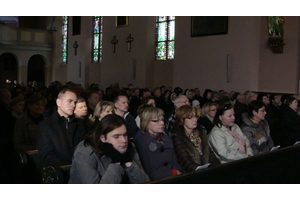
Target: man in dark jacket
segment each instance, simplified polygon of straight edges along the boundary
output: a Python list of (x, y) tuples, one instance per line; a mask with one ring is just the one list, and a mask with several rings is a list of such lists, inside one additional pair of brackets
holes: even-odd
[(39, 130), (37, 136), (37, 145), (39, 153), (41, 157), (43, 166), (58, 166), (70, 164), (72, 163), (72, 158), (74, 149), (78, 143), (84, 139), (84, 135), (86, 132), (87, 128), (84, 124), (83, 120), (75, 118), (73, 114), (74, 112), (75, 106), (77, 99), (77, 95), (72, 90), (66, 89), (61, 91), (58, 95), (56, 102), (58, 108), (57, 109), (50, 118), (41, 122), (39, 125)]
[(129, 102), (128, 98), (126, 94), (122, 92), (121, 92), (115, 96), (114, 102), (115, 114), (116, 114), (124, 118), (126, 122), (127, 132), (129, 141), (136, 137), (135, 136), (137, 132), (139, 129), (135, 121), (135, 118), (128, 112), (129, 108)]

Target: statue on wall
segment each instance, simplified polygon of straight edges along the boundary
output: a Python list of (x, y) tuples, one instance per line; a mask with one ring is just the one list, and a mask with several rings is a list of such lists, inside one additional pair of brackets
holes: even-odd
[(283, 31), (284, 33), (283, 27), (284, 21), (283, 17), (275, 16), (271, 16), (267, 17), (269, 18), (269, 32), (270, 36), (275, 37), (283, 37)]
[(275, 16), (270, 16), (268, 17), (269, 23), (268, 21), (269, 29), (269, 34), (270, 36), (268, 40), (268, 44), (271, 48), (273, 53), (283, 53), (283, 47), (285, 44), (283, 40), (283, 35), (284, 31), (283, 27), (284, 21), (283, 17)]

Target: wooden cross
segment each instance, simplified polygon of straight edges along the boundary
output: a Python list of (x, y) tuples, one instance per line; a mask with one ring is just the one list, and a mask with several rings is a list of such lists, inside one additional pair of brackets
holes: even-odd
[(111, 44), (113, 44), (113, 53), (115, 53), (116, 47), (117, 42), (118, 44), (118, 39), (117, 41), (116, 37), (115, 35), (111, 41)]
[(135, 39), (131, 37), (131, 34), (129, 34), (129, 35), (126, 39), (126, 40), (128, 47), (128, 52), (132, 51), (131, 50), (131, 44), (134, 40)]
[(77, 54), (77, 49), (79, 45), (78, 46), (77, 42), (76, 40), (73, 46), (73, 47), (75, 50), (75, 57)]

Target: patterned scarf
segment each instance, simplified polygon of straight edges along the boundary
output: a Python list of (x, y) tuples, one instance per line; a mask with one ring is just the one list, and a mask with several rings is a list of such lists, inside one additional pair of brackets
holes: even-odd
[(246, 152), (246, 147), (244, 142), (239, 135), (239, 134), (236, 133), (235, 130), (233, 132), (228, 130), (228, 131), (230, 134), (231, 135), (234, 137), (239, 144), (239, 150), (244, 153)]
[(185, 133), (190, 140), (192, 142), (199, 153), (201, 155), (203, 155), (202, 148), (202, 143), (201, 139), (199, 135), (199, 130), (195, 129), (192, 134), (188, 134), (185, 130)]

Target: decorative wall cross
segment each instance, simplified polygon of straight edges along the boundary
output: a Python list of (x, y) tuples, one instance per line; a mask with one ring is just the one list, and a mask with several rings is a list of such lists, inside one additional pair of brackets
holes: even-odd
[(79, 45), (78, 46), (77, 42), (76, 40), (73, 46), (73, 47), (75, 50), (75, 57), (77, 54), (77, 49)]
[(116, 47), (117, 42), (118, 44), (118, 39), (117, 41), (116, 37), (115, 35), (111, 41), (111, 44), (113, 44), (113, 53), (115, 53)]
[(131, 44), (134, 40), (135, 39), (131, 37), (131, 34), (129, 34), (129, 35), (126, 39), (128, 49), (127, 49), (129, 53), (131, 50)]

